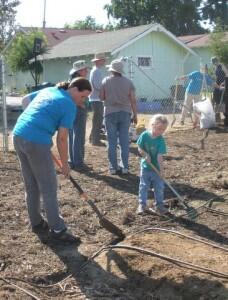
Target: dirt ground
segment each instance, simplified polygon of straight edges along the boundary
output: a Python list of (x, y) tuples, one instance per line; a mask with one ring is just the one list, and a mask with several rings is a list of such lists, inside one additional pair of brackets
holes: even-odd
[[(201, 149), (202, 132), (189, 127), (181, 128), (177, 126), (166, 133), (168, 152), (164, 160), (166, 178), (185, 199), (190, 207), (190, 214), (177, 205), (175, 197), (169, 189), (165, 190), (166, 200), (171, 210), (168, 218), (150, 214), (138, 217), (135, 213), (137, 205), (139, 158), (136, 145), (132, 142), (130, 154), (130, 175), (112, 175), (108, 173), (106, 148), (86, 145), (86, 162), (92, 166), (91, 171), (84, 173), (72, 171), (72, 175), (95, 202), (106, 218), (122, 229), (127, 238), (113, 246), (108, 245), (116, 238), (103, 228), (87, 203), (79, 198), (77, 192), (70, 182), (59, 174), (59, 198), (61, 213), (72, 231), (81, 236), (82, 242), (78, 247), (70, 245), (55, 244), (45, 237), (40, 238), (31, 232), (24, 197), (24, 190), (16, 155), (12, 150), (4, 156), (0, 154), (0, 299), (26, 300), (35, 299), (86, 299), (149, 300), (228, 299), (228, 171), (228, 130), (220, 127), (211, 130), (204, 144), (204, 149)], [(152, 205), (153, 194), (151, 190), (149, 197)]]

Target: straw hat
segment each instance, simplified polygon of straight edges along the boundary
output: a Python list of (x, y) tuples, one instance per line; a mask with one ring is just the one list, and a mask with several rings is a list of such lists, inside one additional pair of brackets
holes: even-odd
[(219, 62), (217, 57), (213, 56), (215, 57), (211, 57), (211, 63), (213, 64), (217, 64)]
[(73, 68), (70, 70), (69, 74), (70, 76), (74, 74), (76, 72), (82, 70), (89, 67), (87, 65), (85, 61), (86, 60), (79, 60), (73, 63)]
[(105, 59), (105, 54), (103, 53), (99, 53), (95, 54), (93, 59), (90, 61), (93, 62), (101, 60), (105, 60), (106, 58)]
[(113, 71), (121, 74), (124, 73), (124, 69), (123, 71), (124, 66), (122, 62), (119, 60), (113, 60), (110, 65), (105, 66), (108, 67), (108, 71)]

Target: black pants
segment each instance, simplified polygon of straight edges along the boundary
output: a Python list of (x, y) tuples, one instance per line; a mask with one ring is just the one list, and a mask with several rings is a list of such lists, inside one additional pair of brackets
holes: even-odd
[(223, 101), (225, 105), (225, 109), (224, 116), (225, 116), (224, 123), (225, 126), (228, 126), (228, 77), (225, 77), (225, 88)]
[(213, 102), (215, 106), (219, 105), (221, 100), (222, 94), (223, 94), (221, 90), (217, 88), (215, 88), (213, 92)]

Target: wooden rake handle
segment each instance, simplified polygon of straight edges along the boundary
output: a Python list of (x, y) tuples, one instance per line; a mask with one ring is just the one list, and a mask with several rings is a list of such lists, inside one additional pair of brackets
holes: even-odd
[(167, 180), (163, 178), (158, 169), (151, 163), (146, 162), (148, 163), (148, 164), (155, 172), (164, 182), (176, 196), (179, 200), (181, 204), (185, 207), (186, 207), (186, 205), (185, 201), (182, 197), (171, 185)]

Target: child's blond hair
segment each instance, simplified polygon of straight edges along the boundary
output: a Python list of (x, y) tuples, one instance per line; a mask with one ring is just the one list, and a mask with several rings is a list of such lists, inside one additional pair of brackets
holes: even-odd
[(169, 122), (168, 121), (167, 117), (165, 115), (161, 114), (156, 114), (155, 116), (154, 114), (150, 121), (150, 125), (152, 125), (156, 123), (161, 123), (165, 126), (167, 127)]

